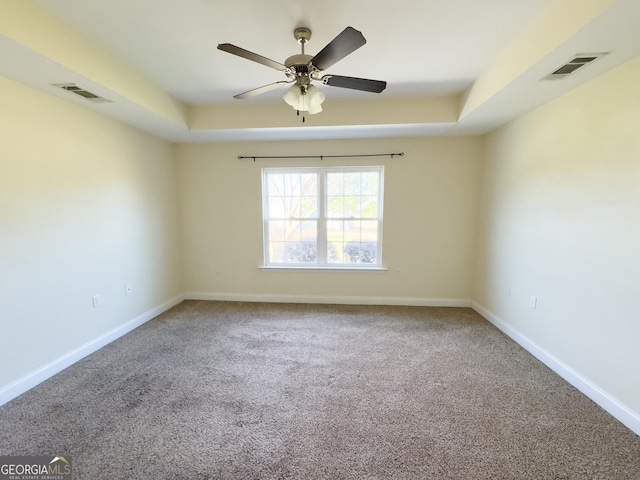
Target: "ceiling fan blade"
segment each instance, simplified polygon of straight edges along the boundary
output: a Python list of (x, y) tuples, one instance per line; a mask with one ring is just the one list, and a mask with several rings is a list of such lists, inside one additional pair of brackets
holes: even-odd
[(319, 70), (325, 70), (365, 44), (366, 40), (361, 32), (349, 26), (344, 30), (319, 52), (310, 62)]
[(382, 92), (386, 87), (387, 83), (383, 81), (374, 80), (343, 76), (333, 75), (326, 75), (322, 77), (322, 81), (325, 85), (337, 87), (346, 88), (376, 93)]
[(228, 43), (224, 43), (217, 46), (218, 49), (261, 64), (274, 69), (285, 72), (289, 71), (288, 67), (280, 63), (252, 52)]
[(283, 81), (279, 81), (274, 83), (253, 89), (240, 94), (234, 96), (233, 98), (240, 99), (244, 99), (259, 95), (278, 88), (282, 85), (293, 83), (294, 82)]

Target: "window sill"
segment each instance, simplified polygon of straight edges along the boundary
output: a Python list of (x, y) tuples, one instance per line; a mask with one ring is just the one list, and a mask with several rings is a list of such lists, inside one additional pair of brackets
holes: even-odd
[(388, 268), (375, 266), (376, 267), (354, 266), (296, 266), (280, 265), (278, 266), (259, 266), (258, 268), (262, 270), (276, 270), (299, 271), (350, 271), (365, 272), (369, 271), (378, 272), (383, 272), (388, 271)]

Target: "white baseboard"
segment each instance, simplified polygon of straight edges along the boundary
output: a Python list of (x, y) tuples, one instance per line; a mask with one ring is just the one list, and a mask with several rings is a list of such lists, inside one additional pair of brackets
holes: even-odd
[(471, 307), (471, 299), (442, 299), (399, 297), (330, 296), (318, 295), (293, 295), (259, 294), (214, 293), (202, 292), (189, 292), (185, 294), (187, 300), (229, 301), (246, 302), (289, 303), (330, 304), (367, 305), (423, 306), (450, 307)]
[(120, 326), (81, 346), (10, 384), (0, 389), (0, 406), (6, 403), (39, 384), (85, 357), (147, 322), (185, 299), (184, 295), (179, 295), (160, 305), (151, 309)]
[(475, 302), (471, 302), (471, 307), (500, 330), (533, 355), (568, 382), (575, 387), (636, 434), (640, 435), (640, 415), (605, 392), (550, 353), (513, 328), (486, 308)]

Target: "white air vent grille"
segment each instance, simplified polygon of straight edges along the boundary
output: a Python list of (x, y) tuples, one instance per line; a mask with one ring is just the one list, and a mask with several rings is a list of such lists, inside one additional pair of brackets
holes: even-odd
[(596, 53), (594, 54), (582, 54), (578, 55), (542, 78), (541, 80), (556, 80), (565, 78), (584, 66), (590, 64), (608, 53)]
[(110, 103), (111, 101), (86, 90), (73, 83), (67, 83), (63, 84), (52, 84), (54, 86), (75, 94), (84, 98), (94, 103)]

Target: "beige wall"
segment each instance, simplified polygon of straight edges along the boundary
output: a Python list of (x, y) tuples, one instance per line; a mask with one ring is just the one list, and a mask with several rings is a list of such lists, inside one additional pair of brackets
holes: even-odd
[[(198, 293), (200, 298), (269, 299), (337, 301), (380, 301), (390, 303), (468, 303), (471, 296), (481, 139), (474, 137), (450, 137), (299, 142), (265, 142), (180, 145), (177, 150), (179, 189), (180, 194), (185, 286), (188, 296)], [(277, 166), (385, 165), (385, 181), (383, 263), (389, 270), (385, 272), (267, 271), (258, 269), (262, 262), (261, 168)], [(303, 160), (238, 160), (238, 155), (330, 155), (375, 153), (404, 152), (404, 157), (386, 158)], [(401, 277), (395, 277), (396, 268), (401, 268)]]
[[(0, 218), (0, 390), (98, 338), (182, 293), (180, 252), (178, 243), (177, 206), (172, 145), (90, 111), (0, 77)], [(102, 306), (94, 309), (91, 302), (94, 294), (101, 294)], [(125, 296), (125, 282), (132, 282), (133, 295)]]
[[(486, 138), (482, 185), (483, 193), (474, 299), (481, 308), (579, 377), (593, 391), (635, 413), (636, 423), (640, 417), (640, 259), (640, 59), (636, 59), (502, 128)], [(529, 307), (530, 296), (537, 296), (538, 304), (535, 310)], [(510, 284), (511, 296), (504, 294)]]

